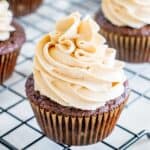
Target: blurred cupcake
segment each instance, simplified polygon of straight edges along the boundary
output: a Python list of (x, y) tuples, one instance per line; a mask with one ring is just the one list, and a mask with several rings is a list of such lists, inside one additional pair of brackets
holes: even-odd
[(144, 0), (126, 0), (122, 1), (118, 0), (102, 0), (101, 9), (96, 15), (96, 20), (100, 26), (101, 28), (101, 33), (106, 39), (109, 45), (110, 46), (117, 49), (118, 51), (118, 58), (125, 61), (138, 63), (141, 62), (150, 62), (150, 1)]
[(17, 17), (26, 15), (33, 12), (40, 6), (43, 1), (44, 0), (9, 0), (11, 10), (13, 11), (14, 15), (15, 16)]
[(34, 62), (33, 73), (28, 79), (26, 83), (26, 93), (38, 122), (45, 135), (56, 142), (57, 142), (69, 145), (83, 145), (92, 144), (102, 140), (108, 136), (112, 131), (128, 98), (129, 94), (128, 84), (126, 78), (122, 69), (125, 63), (115, 60), (115, 50), (107, 47), (105, 44), (105, 39), (98, 33), (99, 29), (98, 25), (89, 17), (85, 17), (82, 21), (79, 13), (74, 13), (69, 16), (57, 22), (55, 32), (45, 35), (39, 42), (36, 47)]
[(23, 29), (17, 22), (13, 20), (12, 14), (8, 9), (9, 5), (7, 1), (2, 1), (4, 0), (0, 1), (0, 39), (0, 84), (2, 84), (12, 73), (13, 72), (20, 49), (25, 41), (25, 34)]

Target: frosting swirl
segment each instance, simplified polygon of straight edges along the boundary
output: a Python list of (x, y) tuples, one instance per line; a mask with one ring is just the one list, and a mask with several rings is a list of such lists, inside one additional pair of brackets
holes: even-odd
[(134, 28), (140, 28), (148, 24), (150, 24), (150, 0), (102, 0), (102, 10), (104, 14), (105, 17), (113, 24), (119, 26), (128, 26)]
[(99, 107), (104, 105), (106, 101), (110, 100), (119, 96), (124, 92), (124, 88), (123, 83), (125, 79), (124, 73), (122, 69), (125, 63), (115, 60), (116, 51), (112, 48), (108, 48), (105, 44), (105, 39), (98, 33), (99, 29), (98, 25), (88, 16), (81, 20), (79, 13), (74, 13), (69, 16), (61, 20), (56, 23), (56, 30), (54, 33), (50, 33), (44, 36), (37, 45), (35, 54), (33, 72), (35, 84), (35, 90), (40, 91), (41, 94), (46, 96), (50, 98), (61, 105), (73, 107), (81, 109), (94, 110)]
[(9, 39), (10, 35), (10, 32), (15, 31), (15, 28), (11, 25), (13, 16), (12, 15), (11, 11), (8, 10), (9, 6), (9, 5), (7, 1), (1, 0), (0, 3), (0, 41), (4, 41)]

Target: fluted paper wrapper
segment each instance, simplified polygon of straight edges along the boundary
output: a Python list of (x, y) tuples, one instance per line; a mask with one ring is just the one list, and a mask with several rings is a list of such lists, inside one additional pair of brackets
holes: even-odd
[(101, 28), (100, 32), (106, 39), (109, 46), (114, 48), (117, 49), (117, 58), (121, 60), (123, 60), (129, 62), (137, 63), (144, 62), (150, 62), (150, 36), (131, 36), (123, 35), (107, 31), (102, 28)]
[(95, 143), (99, 141), (101, 141), (109, 135), (112, 131), (120, 115), (121, 111), (122, 111), (127, 100), (127, 99), (118, 106), (112, 110), (103, 113), (99, 112), (99, 114), (87, 116), (67, 116), (64, 114), (57, 114), (57, 112), (54, 112), (53, 109), (47, 110), (43, 108), (32, 102), (31, 103), (32, 108), (36, 117), (37, 121), (45, 135), (54, 141), (62, 144), (73, 145), (86, 145)]
[(4, 54), (1, 54), (0, 57), (0, 84), (1, 84), (7, 79), (10, 77), (13, 71), (16, 64), (17, 56), (18, 58), (19, 52), (21, 50), (13, 50), (15, 51)]
[(34, 11), (39, 7), (43, 0), (9, 0), (8, 2), (10, 3), (10, 7), (13, 12), (14, 16), (19, 17), (19, 16), (23, 16), (30, 13)]

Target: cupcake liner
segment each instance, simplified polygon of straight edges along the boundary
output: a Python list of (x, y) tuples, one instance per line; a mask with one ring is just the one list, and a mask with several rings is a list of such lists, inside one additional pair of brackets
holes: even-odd
[(128, 35), (130, 36), (118, 34), (117, 33), (109, 32), (105, 30), (101, 27), (100, 33), (107, 39), (107, 42), (109, 46), (114, 48), (118, 50), (117, 53), (117, 58), (121, 60), (123, 60), (129, 62), (137, 63), (144, 62), (150, 62), (150, 37), (148, 36), (134, 36)]
[(23, 16), (30, 13), (34, 11), (39, 7), (43, 0), (10, 0), (9, 3), (10, 3), (10, 7), (13, 12), (14, 16), (19, 17), (19, 16)]
[(31, 101), (31, 105), (36, 118), (41, 128), (45, 135), (56, 142), (63, 144), (72, 145), (86, 145), (95, 143), (99, 141), (101, 141), (105, 138), (111, 133), (114, 128), (117, 121), (121, 113), (128, 98), (126, 98), (121, 104), (117, 106), (113, 109), (107, 112), (99, 112), (99, 114), (95, 114), (88, 116), (72, 116), (70, 115), (66, 116), (65, 114), (61, 114), (53, 111), (53, 108), (49, 109), (40, 108), (43, 107), (39, 105), (34, 102)]
[(19, 50), (15, 50), (12, 52), (10, 52), (6, 54), (1, 54), (0, 57), (0, 84), (1, 84), (7, 79), (10, 77), (13, 71), (16, 64), (16, 61), (19, 54)]

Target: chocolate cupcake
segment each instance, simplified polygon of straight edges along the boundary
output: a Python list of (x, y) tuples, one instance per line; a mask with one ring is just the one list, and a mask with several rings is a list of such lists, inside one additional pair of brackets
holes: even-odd
[(109, 45), (110, 46), (118, 50), (117, 55), (118, 53), (117, 58), (130, 62), (138, 63), (143, 62), (150, 62), (150, 8), (150, 3), (147, 1), (131, 1), (125, 0), (127, 1), (111, 0), (102, 0), (101, 9), (96, 15), (95, 19), (100, 26), (101, 28), (100, 32), (106, 39)]
[(0, 84), (1, 84), (7, 79), (10, 77), (14, 69), (16, 62), (18, 56), (23, 43), (25, 42), (25, 34), (23, 29), (14, 19), (12, 22), (12, 14), (8, 9), (9, 6), (7, 2), (5, 1), (0, 1), (0, 9), (2, 10), (0, 13)]
[(33, 12), (40, 6), (43, 1), (44, 0), (9, 0), (11, 10), (13, 11), (14, 15), (15, 16), (17, 17), (26, 15)]
[(36, 47), (34, 61), (33, 74), (28, 79), (26, 83), (26, 93), (31, 105), (38, 123), (45, 135), (56, 142), (69, 145), (86, 145), (95, 143), (104, 139), (111, 133), (129, 96), (129, 89), (127, 80), (122, 69), (124, 65), (124, 63), (115, 59), (115, 50), (107, 47), (105, 44), (105, 39), (98, 33), (99, 29), (98, 25), (89, 17), (85, 17), (82, 21), (79, 13), (74, 13), (69, 16), (61, 20), (56, 23), (56, 31), (45, 35), (39, 42)]

